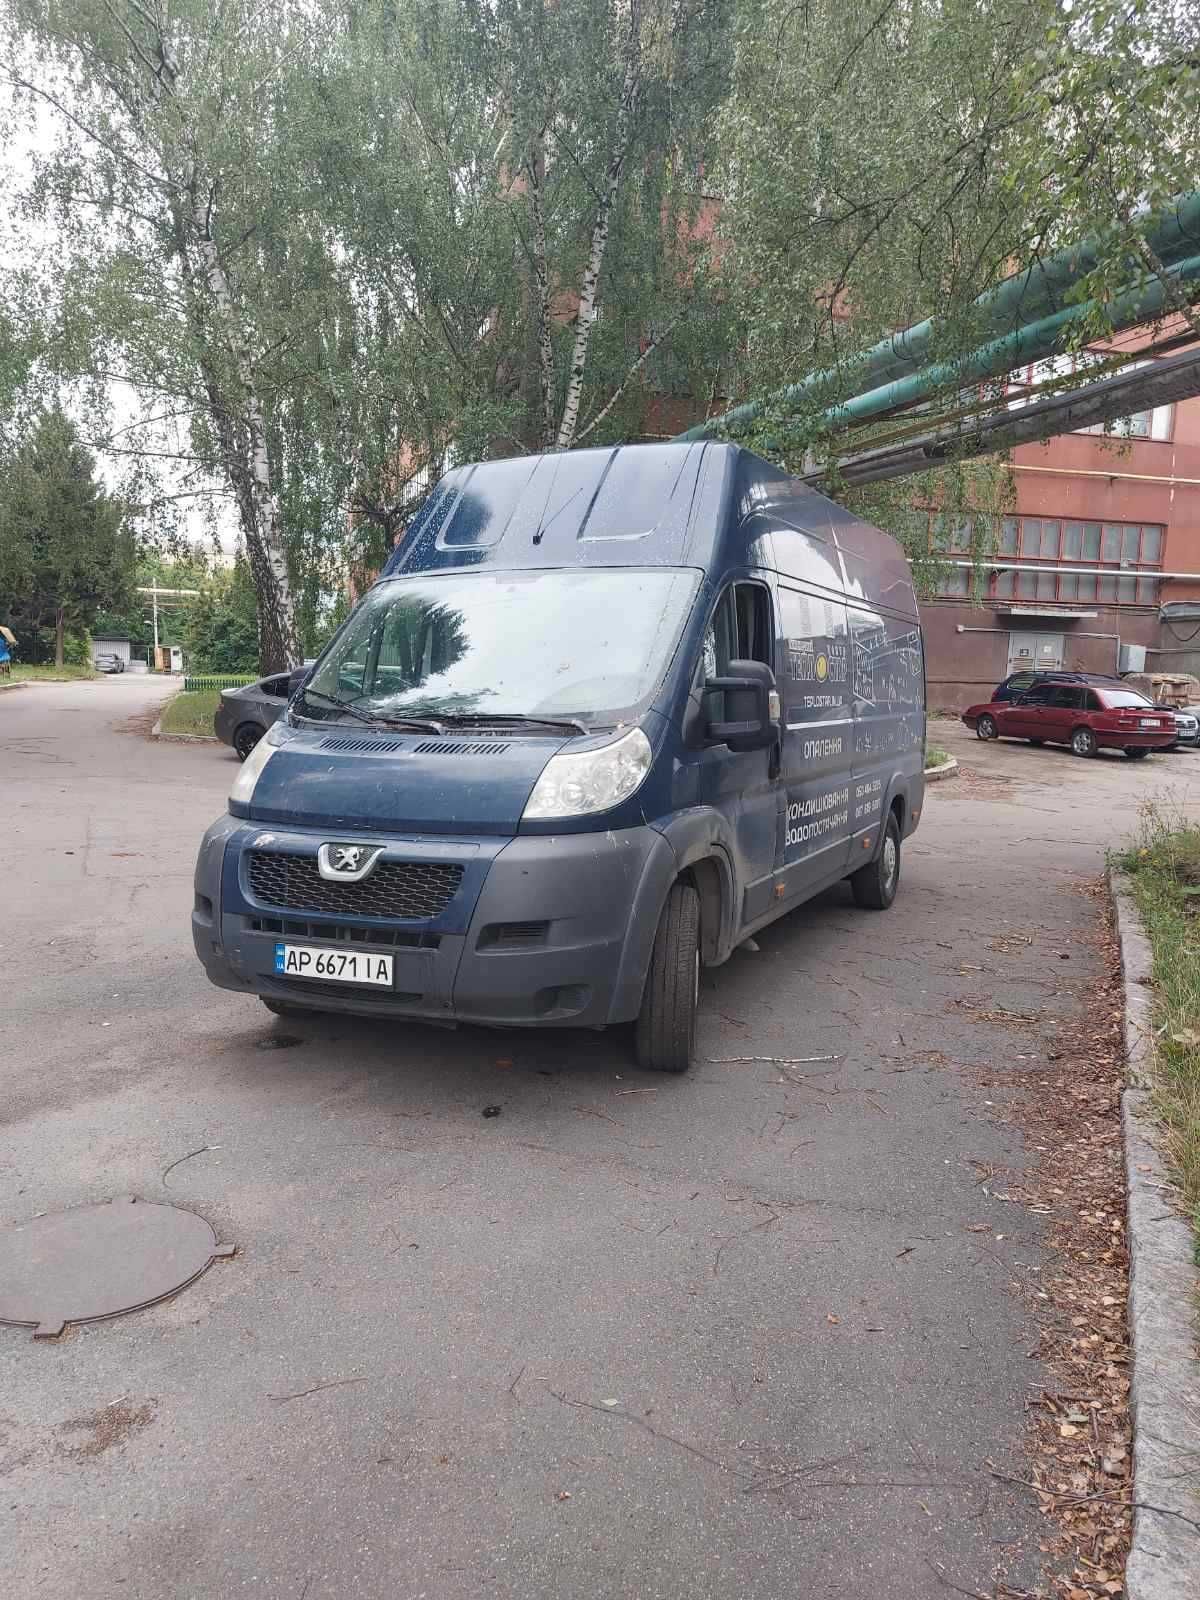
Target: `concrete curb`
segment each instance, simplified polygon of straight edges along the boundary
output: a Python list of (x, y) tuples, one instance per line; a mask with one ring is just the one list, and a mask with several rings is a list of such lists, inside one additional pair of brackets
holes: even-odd
[(1130, 1085), (1122, 1094), (1122, 1124), (1126, 1171), (1130, 1264), (1129, 1318), (1133, 1356), (1131, 1396), (1135, 1512), (1132, 1544), (1125, 1576), (1127, 1600), (1181, 1600), (1200, 1574), (1200, 1501), (1194, 1464), (1200, 1460), (1200, 1375), (1195, 1317), (1200, 1281), (1192, 1229), (1171, 1207), (1172, 1188), (1166, 1164), (1150, 1137), (1153, 1129), (1150, 1088), (1154, 1080), (1154, 1058), (1150, 945), (1125, 876), (1110, 868), (1109, 884), (1116, 912), (1125, 1001), (1124, 1030)]
[(925, 767), (924, 772), (924, 780), (926, 784), (942, 780), (954, 776), (959, 771), (959, 763), (956, 758), (950, 757), (949, 761), (936, 767)]
[(171, 742), (200, 743), (215, 743), (220, 742), (215, 735), (192, 735), (163, 733), (160, 718), (150, 731), (150, 737)]

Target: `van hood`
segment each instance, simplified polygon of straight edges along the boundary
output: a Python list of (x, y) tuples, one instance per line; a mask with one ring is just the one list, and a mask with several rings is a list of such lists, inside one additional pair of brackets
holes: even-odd
[(236, 808), (251, 821), (293, 826), (449, 835), (515, 835), (532, 788), (549, 758), (569, 740), (561, 734), (480, 734), (474, 730), (457, 730), (444, 736), (403, 732), (378, 734), (335, 724), (320, 730), (292, 730), (260, 772), (248, 807)]

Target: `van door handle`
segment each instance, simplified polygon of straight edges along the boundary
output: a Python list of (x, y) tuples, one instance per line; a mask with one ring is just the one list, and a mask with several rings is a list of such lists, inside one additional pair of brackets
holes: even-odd
[(782, 765), (781, 754), (782, 743), (781, 737), (777, 737), (773, 744), (769, 747), (768, 778), (772, 780), (779, 777)]

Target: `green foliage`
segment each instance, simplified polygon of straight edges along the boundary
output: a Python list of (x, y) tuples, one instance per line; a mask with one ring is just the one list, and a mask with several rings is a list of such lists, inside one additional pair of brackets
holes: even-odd
[(1181, 818), (1150, 809), (1144, 818), (1140, 838), (1121, 861), (1132, 877), (1135, 897), (1144, 920), (1153, 952), (1156, 1066), (1155, 1104), (1166, 1130), (1169, 1150), (1194, 1222), (1200, 1236), (1200, 959), (1200, 829)]
[[(1008, 145), (1004, 182), (1024, 213), (1029, 250), (1058, 246), (1085, 235), (1096, 236), (1102, 244), (1095, 268), (1078, 282), (1075, 299), (1100, 301), (1095, 311), (1076, 331), (1078, 346), (1110, 332), (1106, 303), (1126, 285), (1144, 283), (1161, 274), (1162, 265), (1139, 236), (1135, 218), (1145, 207), (1156, 210), (1197, 185), (1197, 151), (1200, 147), (1200, 8), (1170, 0), (1086, 0), (1050, 18), (1016, 75), (1012, 92), (1013, 106), (1021, 108)], [(1185, 316), (1200, 336), (1200, 320), (1181, 297), (1171, 296), (1170, 307)]]
[[(877, 340), (927, 317), (935, 320), (927, 360), (947, 363), (952, 376), (921, 410), (921, 426), (999, 400), (999, 390), (952, 377), (961, 360), (982, 342), (977, 296), (1017, 269), (1087, 234), (1098, 236), (1097, 268), (1077, 285), (1073, 298), (1110, 295), (1154, 271), (1136, 245), (1135, 209), (1196, 185), (1200, 12), (1162, 0), (1132, 7), (1109, 0), (994, 0), (921, 0), (864, 13), (823, 0), (797, 8), (787, 0), (741, 0), (733, 91), (722, 116), (729, 286), (747, 329), (740, 388), (759, 396), (817, 371), (829, 378), (792, 407), (760, 418), (746, 440), (796, 468), (821, 469), (846, 451), (884, 443), (914, 424), (912, 414), (832, 433), (821, 413), (865, 387), (861, 352)], [(848, 500), (896, 531), (916, 557), (926, 552), (924, 530), (903, 509), (912, 500), (953, 513), (1002, 509), (1010, 488), (1003, 470), (958, 467), (883, 493), (855, 493)], [(1075, 334), (1081, 344), (1106, 329), (1104, 304)], [(1062, 388), (1085, 381), (1083, 371), (1061, 378)]]
[[(761, 419), (746, 441), (794, 467), (826, 464), (834, 449), (818, 414), (856, 388), (864, 345), (936, 312), (930, 359), (954, 362), (979, 342), (975, 297), (1011, 270), (1069, 239), (1098, 229), (1103, 249), (1082, 293), (1101, 295), (1157, 269), (1138, 247), (1133, 211), (1195, 182), (1200, 12), (1171, 0), (911, 0), (869, 11), (827, 0), (499, 0), (282, 0), (265, 28), (255, 0), (180, 0), (167, 11), (130, 0), (12, 0), (0, 28), (0, 58), (20, 112), (47, 118), (56, 142), (38, 141), (20, 225), (36, 267), (0, 325), (0, 426), (34, 359), (43, 384), (68, 383), (89, 426), (130, 474), (129, 495), (162, 525), (179, 503), (226, 498), (236, 511), (258, 603), (258, 652), (265, 667), (310, 649), (327, 627), (347, 570), (377, 570), (428, 483), (448, 462), (672, 432), (663, 400), (705, 405), (770, 391), (819, 369), (832, 375), (804, 410)], [(951, 467), (921, 482), (846, 496), (924, 555), (927, 510), (1002, 509), (1010, 486), (1002, 469)], [(135, 421), (113, 417), (113, 379), (141, 401)], [(962, 400), (952, 382), (925, 416), (932, 424)], [(892, 437), (894, 423), (858, 432), (860, 444)]]
[(258, 638), (254, 587), (245, 560), (239, 558), (231, 568), (218, 570), (210, 575), (199, 597), (187, 609), (182, 627), (182, 637), (188, 670), (195, 673), (252, 673), (258, 665)]
[[(728, 69), (731, 0), (642, 0), (615, 8), (603, 0), (412, 1), (275, 7), (269, 29), (250, 0), (183, 0), (167, 14), (124, 0), (14, 0), (5, 54), (20, 104), (49, 114), (59, 142), (36, 159), (27, 215), (58, 241), (42, 268), (59, 309), (47, 369), (67, 380), (83, 376), (98, 435), (139, 468), (138, 498), (165, 509), (169, 482), (153, 483), (159, 467), (199, 489), (216, 479), (234, 499), (256, 586), (263, 658), (312, 638), (351, 558), (378, 568), (427, 477), (446, 462), (519, 452), (542, 441), (546, 412), (578, 442), (596, 443), (639, 430), (658, 386), (713, 388), (728, 341), (724, 310), (694, 226)], [(579, 297), (593, 267), (599, 268), (581, 395), (568, 397)], [(143, 399), (139, 421), (115, 429), (107, 400), (116, 373)], [(533, 175), (544, 219), (547, 290), (537, 286)], [(547, 323), (552, 356), (544, 384), (533, 356)]]
[(0, 485), (0, 589), (5, 623), (32, 647), (29, 659), (38, 660), (42, 629), (51, 628), (58, 633), (61, 665), (64, 635), (84, 637), (101, 607), (123, 606), (131, 596), (136, 548), (122, 505), (106, 494), (95, 478), (93, 458), (80, 444), (75, 426), (59, 412), (43, 413), (31, 438), (16, 453)]

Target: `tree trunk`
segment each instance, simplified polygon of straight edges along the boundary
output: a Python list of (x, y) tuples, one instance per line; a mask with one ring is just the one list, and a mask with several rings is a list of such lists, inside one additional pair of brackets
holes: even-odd
[(552, 448), (554, 440), (554, 366), (551, 327), (551, 308), (543, 189), (546, 171), (545, 148), (545, 129), (536, 136), (528, 166), (530, 177), (530, 196), (533, 224), (533, 265), (535, 281), (539, 377), (539, 413), (538, 446), (543, 451)]
[(234, 303), (232, 290), (211, 230), (211, 211), (201, 199), (194, 183), (190, 186), (193, 222), (205, 277), (241, 387), (243, 420), (249, 452), (239, 482), (234, 482), (257, 599), (261, 670), (265, 674), (287, 670), (300, 664), (302, 654), (277, 502), (273, 493), (265, 419), (257, 393), (250, 349)]
[(55, 617), (55, 667), (61, 669), (64, 665), (64, 645), (65, 623), (64, 611), (61, 607), (56, 610)]
[(559, 449), (569, 449), (574, 440), (578, 419), (589, 342), (594, 321), (598, 283), (608, 239), (612, 209), (618, 190), (622, 171), (632, 140), (635, 112), (640, 86), (640, 0), (630, 0), (623, 83), (606, 177), (594, 224), (590, 251), (582, 281), (575, 339), (563, 412), (556, 442)]

